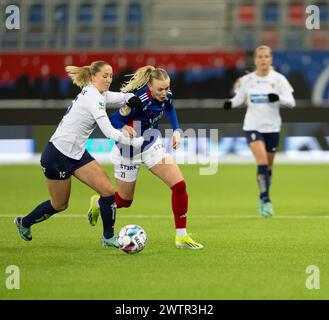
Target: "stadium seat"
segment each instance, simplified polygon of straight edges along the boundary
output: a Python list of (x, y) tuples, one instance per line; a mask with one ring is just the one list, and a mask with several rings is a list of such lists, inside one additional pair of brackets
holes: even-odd
[(66, 24), (67, 24), (69, 15), (68, 12), (68, 5), (66, 4), (58, 4), (57, 6), (56, 4), (54, 11), (53, 16), (55, 24), (59, 25)]
[(261, 35), (261, 43), (270, 47), (273, 49), (278, 49), (279, 47), (280, 39), (278, 30), (274, 29), (267, 29), (269, 30), (264, 30)]
[(329, 30), (313, 30), (310, 34), (309, 32), (310, 38), (310, 45), (312, 49), (317, 50), (327, 50), (329, 45), (329, 40), (328, 33), (329, 35)]
[(10, 49), (17, 48), (19, 44), (19, 33), (18, 33), (14, 31), (8, 31), (2, 34), (1, 45), (2, 48)]
[(25, 44), (27, 48), (42, 48), (44, 44), (44, 34), (41, 32), (29, 32), (26, 36), (25, 40)]
[(237, 11), (238, 21), (240, 24), (247, 25), (252, 25), (256, 23), (257, 14), (256, 13), (256, 5), (252, 3), (243, 3), (238, 6)]
[(104, 48), (115, 48), (117, 45), (117, 39), (116, 30), (108, 30), (104, 29), (101, 35), (101, 47)]
[(280, 18), (280, 7), (278, 3), (276, 2), (267, 2), (269, 3), (265, 3), (263, 7), (262, 16), (263, 23), (267, 25), (277, 24), (279, 22)]
[(125, 34), (125, 47), (131, 49), (140, 48), (142, 43), (141, 38), (141, 36), (138, 31), (127, 31)]
[(102, 18), (103, 22), (108, 23), (116, 23), (118, 19), (118, 7), (116, 3), (108, 3), (107, 5), (106, 3), (103, 9), (103, 13)]
[(76, 35), (75, 42), (75, 46), (78, 48), (91, 48), (93, 45), (94, 37), (92, 32), (78, 32)]
[(43, 22), (44, 22), (45, 18), (44, 6), (40, 4), (34, 4), (30, 6), (29, 17), (29, 23), (34, 24), (39, 24)]
[(141, 23), (143, 18), (143, 11), (141, 5), (137, 3), (132, 3), (128, 6), (127, 17), (127, 22), (129, 23), (138, 24), (136, 23)]
[(304, 30), (301, 30), (301, 28), (297, 28), (299, 29), (295, 29), (287, 30), (285, 34), (286, 35), (285, 40), (285, 44), (286, 48), (293, 48), (294, 50), (298, 50), (305, 49), (305, 35)]
[(329, 4), (326, 2), (320, 1), (322, 2), (317, 2), (313, 4), (319, 8), (320, 14), (320, 23), (328, 25), (329, 23)]
[(304, 25), (305, 21), (305, 6), (303, 2), (297, 1), (298, 2), (293, 2), (288, 4), (287, 11), (287, 23), (291, 25)]
[(240, 29), (242, 30), (238, 30), (235, 34), (235, 45), (240, 48), (248, 50), (252, 50), (255, 48), (256, 44), (256, 35), (255, 30), (251, 29), (250, 30)]
[(85, 24), (89, 24), (92, 22), (93, 18), (93, 5), (89, 4), (81, 4), (78, 9), (78, 22), (81, 23)]

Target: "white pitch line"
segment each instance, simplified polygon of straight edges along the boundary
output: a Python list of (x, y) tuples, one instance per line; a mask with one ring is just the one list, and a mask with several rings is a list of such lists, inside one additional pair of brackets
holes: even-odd
[[(256, 214), (254, 215), (197, 215), (199, 216), (192, 215), (188, 215), (188, 217), (196, 219), (200, 218), (205, 219), (257, 219), (261, 217)], [(271, 219), (296, 219), (322, 220), (329, 219), (329, 215), (320, 216), (304, 215), (275, 215)], [(149, 214), (151, 215), (141, 215), (143, 214), (129, 215), (123, 214), (118, 216), (121, 218), (133, 218), (140, 219), (138, 218), (157, 219), (161, 218), (164, 219), (172, 219), (172, 214), (155, 215)], [(87, 219), (87, 214), (58, 214), (52, 218), (83, 218)], [(0, 214), (0, 218), (13, 218), (17, 216), (13, 214)], [(264, 220), (270, 220), (269, 218)]]

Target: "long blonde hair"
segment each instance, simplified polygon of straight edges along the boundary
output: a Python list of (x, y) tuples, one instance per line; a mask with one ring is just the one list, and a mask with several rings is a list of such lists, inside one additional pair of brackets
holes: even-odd
[(88, 84), (91, 80), (91, 76), (95, 75), (104, 65), (109, 65), (107, 62), (103, 61), (94, 61), (88, 66), (79, 67), (75, 66), (66, 66), (65, 69), (68, 75), (73, 81), (73, 83), (81, 88), (82, 88), (88, 85)]
[(137, 70), (134, 74), (130, 75), (131, 79), (123, 84), (120, 90), (122, 92), (131, 92), (137, 89), (141, 88), (145, 85), (152, 82), (153, 79), (162, 80), (167, 80), (169, 77), (167, 71), (161, 68), (155, 68), (154, 66), (148, 65), (137, 69)]

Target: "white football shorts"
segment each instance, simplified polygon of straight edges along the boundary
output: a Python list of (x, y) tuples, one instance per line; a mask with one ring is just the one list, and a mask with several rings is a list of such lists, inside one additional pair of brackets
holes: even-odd
[(170, 153), (167, 153), (163, 144), (162, 139), (158, 137), (154, 143), (145, 151), (137, 155), (132, 158), (123, 157), (120, 152), (119, 148), (115, 144), (111, 153), (111, 162), (113, 163), (114, 167), (115, 178), (127, 182), (132, 182), (136, 181), (137, 175), (140, 167), (143, 163), (149, 170), (151, 168), (165, 158)]

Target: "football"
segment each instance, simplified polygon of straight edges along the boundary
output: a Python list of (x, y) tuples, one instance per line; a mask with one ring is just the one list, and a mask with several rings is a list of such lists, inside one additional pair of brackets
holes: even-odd
[(130, 225), (124, 226), (120, 231), (118, 237), (118, 242), (120, 246), (120, 249), (129, 254), (132, 254), (137, 253), (143, 250), (144, 249), (147, 242), (147, 235), (142, 227), (132, 224)]

